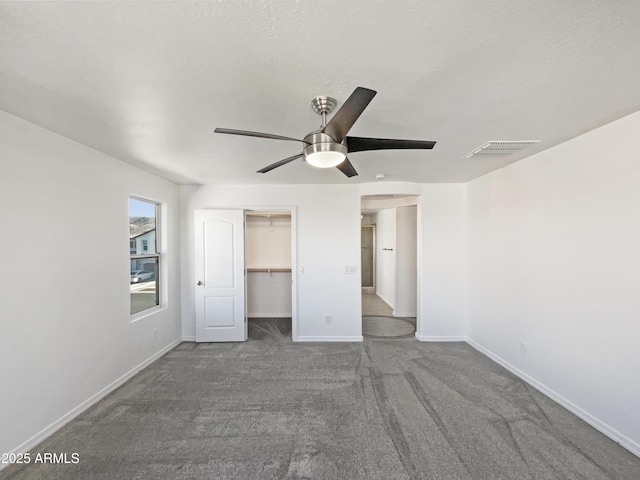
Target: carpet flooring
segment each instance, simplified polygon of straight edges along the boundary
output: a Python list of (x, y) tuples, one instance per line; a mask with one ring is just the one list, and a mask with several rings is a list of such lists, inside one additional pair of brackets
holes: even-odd
[(0, 472), (1, 479), (93, 480), (178, 479), (324, 479), (331, 480), (480, 479), (640, 479), (640, 459), (629, 452), (464, 343), (422, 343), (414, 339), (367, 339), (361, 343), (293, 343), (286, 320), (255, 322), (250, 329), (250, 340), (243, 343), (213, 344), (183, 343), (32, 450), (32, 456), (40, 452), (77, 452), (78, 464), (46, 464), (14, 465)]

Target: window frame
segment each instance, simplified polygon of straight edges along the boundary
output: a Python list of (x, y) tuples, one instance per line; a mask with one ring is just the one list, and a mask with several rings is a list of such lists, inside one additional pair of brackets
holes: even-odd
[[(131, 215), (130, 204), (130, 200), (135, 200), (155, 205), (155, 253), (148, 253), (132, 254), (130, 249), (129, 260), (129, 267), (128, 271), (131, 272), (131, 260), (137, 260), (151, 258), (155, 259), (156, 264), (155, 279), (156, 297), (154, 305), (137, 312), (131, 314), (131, 291), (129, 294), (129, 309), (131, 322), (134, 322), (142, 318), (146, 317), (166, 308), (165, 294), (163, 281), (166, 261), (163, 246), (163, 219), (164, 205), (162, 202), (141, 196), (130, 194), (128, 197), (128, 208), (129, 218)], [(137, 246), (143, 243), (136, 240), (136, 253), (137, 251)]]

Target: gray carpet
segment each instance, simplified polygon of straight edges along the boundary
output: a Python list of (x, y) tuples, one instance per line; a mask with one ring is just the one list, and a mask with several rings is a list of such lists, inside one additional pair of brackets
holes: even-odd
[(0, 472), (1, 479), (129, 480), (138, 479), (369, 479), (485, 479), (640, 479), (640, 460), (464, 343), (420, 343), (414, 338), (385, 340), (368, 339), (363, 343), (291, 343), (288, 323), (281, 320), (252, 322), (250, 342), (229, 344), (204, 344), (184, 343), (31, 451), (36, 452), (79, 452), (81, 462), (77, 465), (33, 464), (23, 467), (13, 466)]

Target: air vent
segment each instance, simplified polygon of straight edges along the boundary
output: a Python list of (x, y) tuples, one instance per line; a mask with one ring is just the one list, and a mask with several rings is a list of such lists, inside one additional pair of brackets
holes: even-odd
[(464, 157), (466, 159), (473, 157), (497, 157), (508, 156), (521, 151), (535, 144), (540, 142), (540, 140), (528, 140), (524, 141), (489, 141), (475, 149)]

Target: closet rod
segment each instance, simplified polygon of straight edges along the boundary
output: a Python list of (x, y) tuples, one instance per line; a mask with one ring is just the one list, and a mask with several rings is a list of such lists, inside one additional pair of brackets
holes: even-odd
[(247, 272), (256, 272), (271, 273), (275, 273), (290, 272), (293, 270), (290, 268), (247, 268)]

